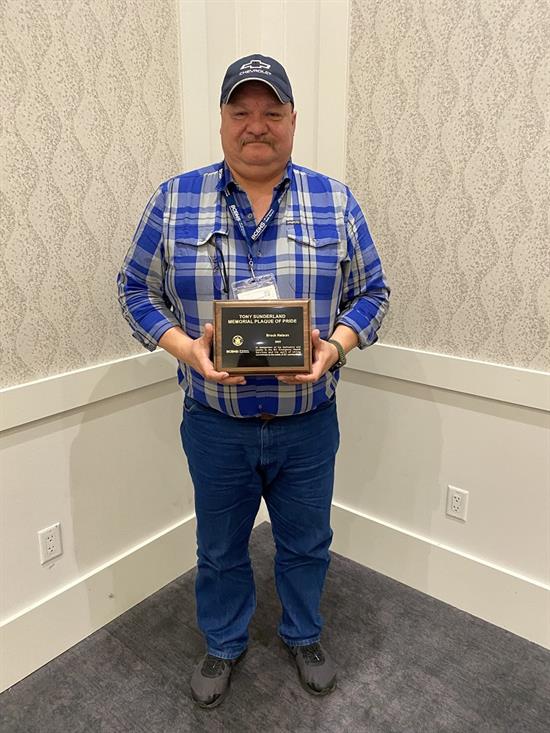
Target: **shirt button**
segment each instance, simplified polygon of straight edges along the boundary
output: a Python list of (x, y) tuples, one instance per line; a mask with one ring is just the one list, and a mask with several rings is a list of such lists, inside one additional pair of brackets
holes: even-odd
[(253, 214), (251, 213), (250, 213), (247, 215), (247, 219), (251, 220), (253, 218)]

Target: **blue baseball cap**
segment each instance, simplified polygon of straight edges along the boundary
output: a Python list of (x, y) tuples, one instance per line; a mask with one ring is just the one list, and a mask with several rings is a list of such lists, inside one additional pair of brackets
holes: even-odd
[(263, 82), (272, 88), (280, 101), (284, 104), (290, 102), (294, 105), (293, 95), (289, 79), (283, 66), (273, 58), (257, 54), (253, 54), (235, 61), (228, 67), (222, 84), (220, 104), (227, 104), (234, 90), (243, 83), (251, 80)]

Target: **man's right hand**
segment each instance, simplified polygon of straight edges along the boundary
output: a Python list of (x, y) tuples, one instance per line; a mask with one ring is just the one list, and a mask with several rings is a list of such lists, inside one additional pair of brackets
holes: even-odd
[(214, 335), (214, 329), (212, 323), (205, 323), (204, 332), (202, 336), (189, 342), (186, 346), (184, 358), (183, 360), (203, 376), (206, 380), (221, 383), (227, 385), (246, 384), (245, 376), (235, 376), (231, 377), (227, 372), (219, 372), (214, 369), (214, 365), (210, 358), (211, 349)]

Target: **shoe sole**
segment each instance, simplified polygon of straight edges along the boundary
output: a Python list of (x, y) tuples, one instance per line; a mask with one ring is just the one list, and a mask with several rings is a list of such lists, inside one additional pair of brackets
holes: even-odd
[(233, 671), (237, 666), (244, 658), (247, 653), (248, 649), (247, 647), (236, 660), (233, 665), (228, 679), (228, 683), (226, 688), (220, 696), (215, 700), (211, 703), (205, 703), (195, 698), (191, 691), (191, 696), (195, 704), (202, 709), (211, 709), (216, 707), (222, 703), (227, 695), (229, 691), (231, 682), (231, 678)]
[(336, 678), (331, 686), (324, 689), (320, 691), (315, 690), (306, 684), (302, 676), (301, 671), (296, 660), (296, 658), (288, 646), (284, 641), (283, 643), (286, 649), (296, 668), (301, 686), (310, 694), (316, 696), (324, 696), (329, 694), (335, 690), (337, 686), (337, 682)]

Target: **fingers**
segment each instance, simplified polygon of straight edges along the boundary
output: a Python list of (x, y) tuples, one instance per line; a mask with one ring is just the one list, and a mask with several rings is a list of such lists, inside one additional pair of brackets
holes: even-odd
[(202, 337), (207, 344), (209, 344), (212, 342), (213, 338), (214, 331), (213, 326), (211, 323), (206, 323), (204, 327), (204, 331)]
[(220, 382), (226, 385), (242, 385), (246, 384), (246, 379), (242, 376), (238, 375), (233, 377), (227, 376), (220, 380)]
[(227, 372), (219, 372), (211, 368), (204, 369), (203, 375), (206, 380), (221, 383), (227, 385), (246, 384), (246, 379), (241, 375), (230, 376)]
[(214, 330), (212, 323), (206, 323), (201, 337), (197, 339), (197, 342), (202, 342), (199, 349), (195, 351), (198, 370), (206, 380), (225, 384), (226, 385), (242, 385), (246, 384), (246, 380), (244, 376), (240, 375), (230, 376), (228, 372), (219, 372), (215, 370), (212, 362), (209, 357), (210, 349), (213, 340)]
[(306, 374), (290, 375), (280, 375), (276, 378), (281, 382), (288, 384), (299, 384), (313, 382), (318, 381), (323, 374), (315, 370), (310, 373)]
[(328, 370), (333, 360), (332, 353), (332, 348), (326, 342), (321, 339), (319, 329), (314, 329), (311, 333), (311, 338), (313, 350), (312, 359), (312, 371), (306, 374), (284, 375), (278, 375), (277, 378), (280, 382), (291, 385), (310, 383), (318, 381)]
[(287, 384), (296, 384), (295, 377), (291, 376), (277, 376), (278, 381)]

